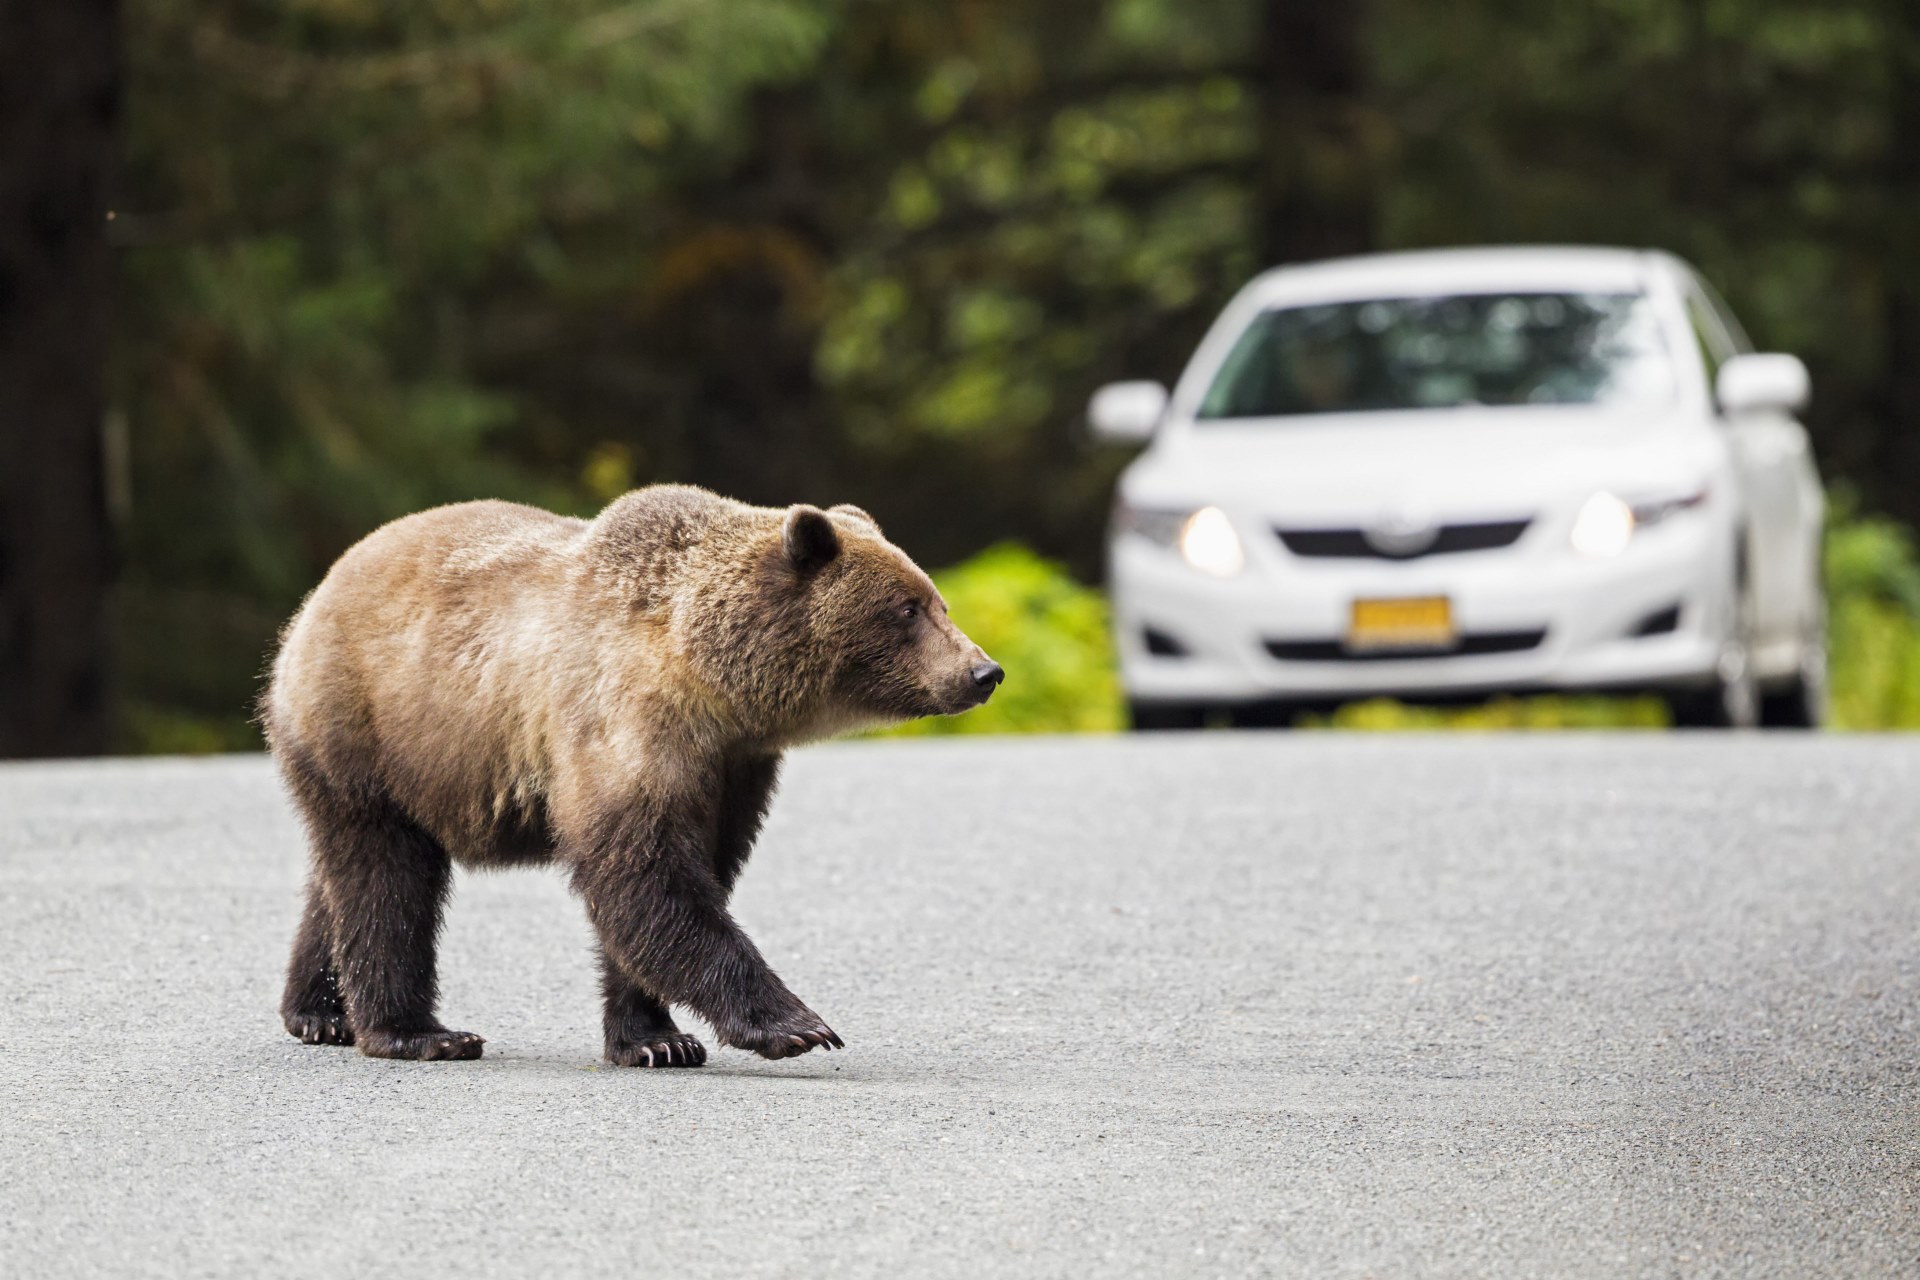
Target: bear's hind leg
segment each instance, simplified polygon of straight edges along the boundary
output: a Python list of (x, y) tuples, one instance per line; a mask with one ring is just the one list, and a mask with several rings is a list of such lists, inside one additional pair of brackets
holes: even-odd
[(320, 885), (309, 883), (305, 910), (294, 942), (281, 1009), (283, 1023), (290, 1034), (308, 1044), (352, 1045), (353, 1038), (341, 997), (333, 956), (330, 919)]
[(665, 1005), (628, 979), (602, 949), (599, 954), (604, 1002), (605, 1057), (615, 1065), (643, 1067), (688, 1067), (705, 1065), (706, 1047), (694, 1036), (680, 1031)]
[(366, 1056), (420, 1060), (480, 1058), (484, 1039), (475, 1033), (448, 1030), (437, 1019), (436, 947), (442, 908), (451, 883), (451, 860), (437, 841), (384, 797), (350, 800), (335, 793), (303, 788), (313, 829), (316, 880), (323, 888), (330, 922), (337, 982), (354, 1043)]

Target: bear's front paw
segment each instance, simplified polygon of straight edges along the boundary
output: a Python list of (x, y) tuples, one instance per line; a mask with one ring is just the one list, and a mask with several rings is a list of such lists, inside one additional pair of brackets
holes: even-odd
[(769, 1020), (731, 1030), (722, 1037), (728, 1044), (775, 1060), (799, 1055), (816, 1048), (845, 1048), (842, 1039), (812, 1012), (803, 1008), (792, 1016)]
[(309, 1045), (353, 1045), (354, 1037), (343, 1013), (307, 1013), (297, 1012), (283, 1015), (283, 1023), (290, 1034)]
[(370, 1057), (426, 1061), (435, 1060), (469, 1060), (481, 1058), (485, 1040), (478, 1034), (435, 1027), (415, 1029), (373, 1028), (356, 1033), (357, 1046), (363, 1054)]
[(629, 1067), (696, 1067), (706, 1063), (706, 1048), (697, 1038), (689, 1034), (675, 1032), (644, 1040), (610, 1041), (606, 1048), (606, 1058), (615, 1065)]

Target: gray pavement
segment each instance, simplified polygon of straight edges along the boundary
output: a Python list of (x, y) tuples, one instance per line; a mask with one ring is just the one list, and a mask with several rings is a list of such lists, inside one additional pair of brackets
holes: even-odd
[(852, 743), (797, 754), (737, 910), (782, 974), (847, 1039), (848, 1051), (772, 1064), (724, 1049), (701, 1071), (619, 1071), (599, 1063), (595, 985), (583, 915), (550, 871), (462, 879), (443, 946), (445, 1020), (490, 1038), (479, 1063), (398, 1064), (288, 1040), (273, 1013), (303, 870), (299, 834), (268, 767), (259, 759), (6, 766), (0, 780), (0, 1272), (9, 1275), (398, 1275), (1915, 1276), (1920, 1264), (1920, 739), (1683, 736), (1423, 737), (1214, 734), (1137, 739)]

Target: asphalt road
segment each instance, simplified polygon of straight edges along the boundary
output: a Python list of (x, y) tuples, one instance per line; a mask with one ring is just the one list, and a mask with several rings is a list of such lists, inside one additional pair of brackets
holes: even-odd
[(782, 975), (846, 1038), (848, 1049), (774, 1064), (723, 1049), (700, 1071), (618, 1070), (601, 1065), (595, 985), (583, 915), (551, 872), (463, 878), (444, 941), (444, 1016), (489, 1038), (479, 1063), (395, 1064), (287, 1039), (273, 1012), (303, 872), (299, 833), (264, 760), (26, 765), (0, 767), (0, 1271), (8, 1275), (913, 1276), (1915, 1276), (1920, 1250), (1920, 739), (1683, 736), (1465, 737), (1211, 734), (1137, 739), (856, 744), (800, 752), (736, 904)]

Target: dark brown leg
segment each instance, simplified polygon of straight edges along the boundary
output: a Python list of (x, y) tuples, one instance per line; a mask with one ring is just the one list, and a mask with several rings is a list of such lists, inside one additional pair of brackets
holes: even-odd
[(605, 1057), (615, 1065), (646, 1067), (687, 1067), (704, 1065), (706, 1058), (706, 1047), (695, 1037), (679, 1030), (666, 1006), (631, 981), (608, 956), (603, 947), (599, 954), (604, 1002)]
[(713, 864), (715, 877), (723, 892), (729, 895), (750, 854), (771, 802), (777, 782), (780, 759), (776, 756), (750, 756), (728, 761), (724, 768), (717, 817)]
[[(311, 975), (320, 937), (330, 937), (334, 979), (353, 1043), (367, 1056), (423, 1060), (478, 1058), (485, 1042), (477, 1034), (447, 1030), (436, 1018), (436, 947), (442, 907), (450, 885), (451, 861), (439, 844), (386, 797), (370, 789), (339, 787), (294, 751), (281, 750), (281, 767), (306, 817), (313, 849), (314, 877), (324, 911), (310, 911), (296, 945), (296, 966), (308, 959), (298, 976)], [(318, 918), (330, 928), (307, 927)]]
[(781, 982), (726, 910), (726, 893), (714, 871), (713, 828), (703, 821), (710, 798), (698, 795), (637, 801), (589, 846), (563, 855), (572, 865), (574, 886), (583, 899), (606, 954), (632, 984), (658, 1001), (692, 1009), (711, 1024), (722, 1042), (774, 1059), (841, 1044), (840, 1038)]
[(315, 883), (309, 883), (305, 909), (294, 942), (281, 1009), (283, 1023), (290, 1034), (308, 1044), (352, 1045), (354, 1036), (348, 1024), (333, 958), (330, 919), (321, 888)]

